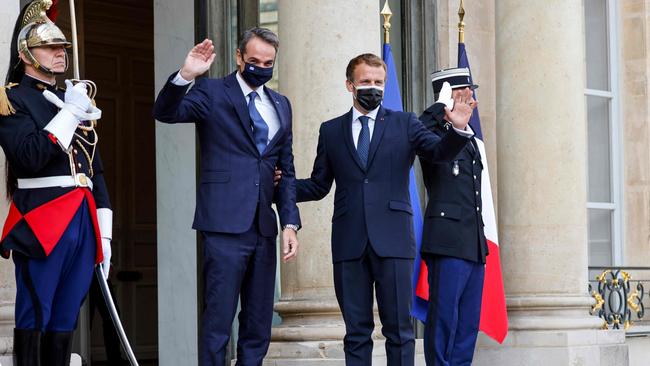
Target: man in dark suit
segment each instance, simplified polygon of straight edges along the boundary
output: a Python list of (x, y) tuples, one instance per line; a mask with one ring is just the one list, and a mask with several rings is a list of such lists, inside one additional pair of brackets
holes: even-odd
[(382, 332), (386, 338), (386, 354), (389, 365), (414, 365), (414, 335), (409, 316), (411, 293), (411, 277), (415, 252), (411, 205), (409, 197), (409, 172), (416, 153), (425, 158), (437, 161), (451, 161), (464, 147), (468, 139), (462, 135), (471, 114), (469, 108), (452, 112), (455, 129), (440, 137), (426, 130), (413, 114), (388, 110), (380, 106), (386, 75), (385, 64), (377, 55), (363, 54), (348, 62), (346, 87), (353, 96), (353, 108), (348, 112), (321, 125), (316, 157), (310, 179), (297, 180), (297, 198), (299, 202), (323, 199), (330, 190), (332, 183), (336, 181), (331, 240), (336, 294), (346, 326), (344, 348), (347, 365), (370, 365), (372, 357), (372, 333), (374, 329), (373, 304), (373, 287), (376, 292), (379, 314), (383, 326)]
[[(472, 136), (468, 145), (457, 154), (451, 162), (422, 162), (423, 175), (429, 198), (425, 215), (421, 253), (428, 267), (429, 279), (429, 304), (424, 336), (424, 348), (427, 365), (471, 365), (479, 324), (484, 272), (484, 265), (487, 253), (487, 245), (483, 230), (481, 195), (481, 177), (483, 163), (476, 140)], [(468, 68), (456, 68), (437, 72), (432, 75), (434, 92), (440, 102), (429, 107), (419, 119), (438, 136), (446, 135), (451, 127), (449, 116), (444, 115), (445, 101), (452, 108), (452, 98), (462, 95), (473, 110), (476, 104), (472, 97), (472, 85)]]
[[(232, 322), (241, 295), (237, 365), (261, 365), (270, 341), (276, 265), (276, 249), (277, 221), (271, 205), (276, 200), (282, 231), (284, 260), (293, 259), (298, 247), (296, 233), (301, 224), (295, 198), (295, 181), (292, 148), (292, 115), (289, 99), (263, 86), (271, 78), (278, 45), (278, 37), (268, 29), (254, 28), (244, 32), (236, 53), (237, 71), (221, 79), (200, 79), (186, 95), (188, 84), (209, 69), (215, 57), (213, 43), (206, 39), (190, 51), (180, 71), (172, 74), (158, 96), (154, 108), (154, 118), (166, 123), (195, 122), (197, 127), (201, 154), (201, 173), (193, 228), (200, 232), (204, 243), (204, 308), (200, 346), (200, 365), (224, 365)], [(283, 176), (274, 198), (274, 169), (277, 165)]]

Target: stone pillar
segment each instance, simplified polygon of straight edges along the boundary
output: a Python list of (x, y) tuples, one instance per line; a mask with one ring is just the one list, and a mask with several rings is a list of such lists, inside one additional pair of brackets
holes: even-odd
[[(278, 55), (280, 92), (288, 96), (292, 103), (295, 164), (298, 178), (306, 178), (310, 175), (316, 151), (319, 127), (322, 122), (347, 112), (351, 108), (352, 98), (345, 88), (345, 69), (349, 60), (361, 53), (370, 52), (380, 55), (379, 1), (374, 0), (350, 1), (346, 0), (318, 1), (279, 0), (279, 26), (280, 50)], [(275, 308), (282, 318), (282, 324), (273, 329), (273, 340), (264, 365), (306, 364), (310, 361), (331, 364), (343, 364), (342, 339), (345, 331), (334, 293), (330, 241), (333, 190), (323, 201), (300, 204), (303, 227), (298, 236), (301, 244), (297, 260), (281, 266), (281, 298)], [(384, 348), (376, 344), (375, 348)]]
[[(0, 259), (1, 263), (0, 268), (0, 355), (11, 354), (13, 349), (13, 330), (15, 323), (14, 313), (16, 289), (13, 262), (9, 260)], [(17, 0), (9, 0), (5, 2), (0, 10), (0, 18), (8, 21), (0, 22), (0, 48), (2, 51), (0, 54), (0, 84), (4, 85), (6, 73), (10, 60), (10, 44), (14, 25), (20, 11), (20, 2)], [(0, 151), (0, 195), (0, 220), (4, 221), (8, 212), (8, 201), (6, 200), (4, 168), (5, 162), (4, 154)], [(0, 358), (0, 362), (6, 363), (10, 359)]]
[(623, 331), (601, 331), (602, 320), (587, 314), (593, 301), (587, 294), (586, 146), (585, 79), (583, 13), (582, 0), (552, 0), (541, 2), (523, 2), (516, 0), (501, 0), (496, 3), (497, 136), (499, 143), (497, 147), (499, 192), (499, 222), (501, 251), (509, 314), (510, 333), (501, 347), (483, 337), (479, 343), (478, 365), (627, 365), (627, 350)]
[[(198, 365), (197, 280), (197, 249), (196, 233), (191, 229), (196, 197), (196, 149), (194, 124), (171, 125), (156, 123), (156, 157), (158, 288), (158, 332), (160, 365)], [(170, 74), (181, 66), (187, 53), (194, 45), (194, 8), (192, 3), (169, 0), (154, 0), (154, 29), (156, 93), (161, 89)]]

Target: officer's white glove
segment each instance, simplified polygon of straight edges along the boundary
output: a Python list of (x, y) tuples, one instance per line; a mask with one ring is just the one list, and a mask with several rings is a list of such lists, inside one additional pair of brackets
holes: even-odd
[(101, 110), (92, 105), (92, 102), (87, 94), (86, 88), (86, 84), (81, 82), (73, 86), (70, 80), (65, 80), (66, 85), (65, 102), (48, 90), (43, 91), (44, 97), (50, 102), (56, 105), (60, 110), (58, 114), (48, 123), (44, 129), (56, 137), (61, 147), (65, 150), (70, 146), (74, 133), (77, 128), (79, 121), (88, 120), (96, 120), (101, 118)]
[(110, 263), (112, 252), (111, 248), (112, 232), (112, 210), (105, 208), (98, 208), (97, 211), (97, 216), (99, 227), (102, 244), (103, 258), (102, 269), (105, 279), (109, 279), (108, 278), (110, 267)]
[(75, 116), (79, 116), (88, 111), (92, 105), (92, 102), (90, 98), (87, 93), (87, 87), (85, 83), (81, 82), (74, 85), (72, 83), (70, 80), (65, 80), (66, 88), (64, 99), (65, 104), (63, 108), (68, 108)]
[(105, 279), (108, 279), (109, 276), (111, 256), (112, 255), (111, 240), (106, 238), (101, 238), (102, 244), (103, 258), (102, 267), (102, 271)]
[(452, 97), (452, 89), (449, 83), (450, 82), (444, 82), (440, 92), (439, 95), (438, 99), (435, 103), (443, 103), (450, 110), (452, 110), (454, 106), (454, 100)]

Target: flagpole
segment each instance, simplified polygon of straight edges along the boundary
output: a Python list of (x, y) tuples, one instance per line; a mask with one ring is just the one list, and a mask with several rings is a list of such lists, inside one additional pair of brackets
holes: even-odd
[(384, 30), (384, 43), (389, 44), (390, 42), (390, 30), (391, 26), (390, 19), (391, 18), (393, 13), (392, 12), (389, 6), (388, 1), (389, 0), (386, 0), (382, 10), (380, 13), (384, 18), (384, 22), (383, 26)]
[(463, 0), (460, 0), (460, 4), (458, 13), (459, 17), (458, 29), (459, 33), (458, 32), (459, 43), (464, 43), (464, 30), (465, 26), (464, 19), (465, 13)]

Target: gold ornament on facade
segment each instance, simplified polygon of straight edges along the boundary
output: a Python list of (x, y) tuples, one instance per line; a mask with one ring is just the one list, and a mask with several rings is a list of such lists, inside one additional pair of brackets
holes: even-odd
[(643, 283), (637, 282), (636, 286), (632, 288), (631, 283), (632, 277), (629, 272), (619, 268), (620, 269), (607, 269), (595, 278), (598, 286), (597, 290), (592, 290), (592, 284), (589, 284), (589, 292), (595, 301), (590, 310), (590, 315), (596, 315), (604, 320), (603, 329), (618, 329), (622, 326), (626, 331), (635, 324), (632, 320), (633, 315), (638, 319), (644, 318), (644, 307), (643, 303), (644, 289)]

